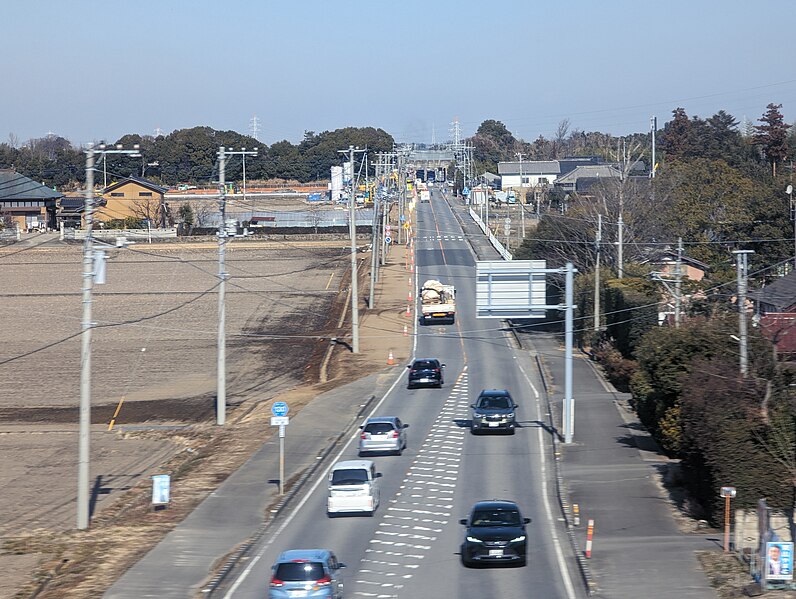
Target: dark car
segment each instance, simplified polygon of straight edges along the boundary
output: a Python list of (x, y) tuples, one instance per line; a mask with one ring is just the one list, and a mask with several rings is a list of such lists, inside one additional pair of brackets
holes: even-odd
[(441, 364), (439, 360), (435, 359), (417, 359), (410, 365), (406, 367), (409, 369), (408, 380), (408, 388), (411, 389), (420, 386), (427, 386), (442, 387), (444, 382), (443, 371), (445, 364)]
[(523, 518), (516, 502), (501, 500), (490, 500), (476, 503), (472, 508), (469, 518), (460, 520), (460, 523), (466, 526), (465, 539), (461, 546), (461, 560), (464, 566), (471, 567), (480, 563), (510, 563), (522, 566), (526, 564), (527, 546), (525, 524), (531, 522), (530, 518)]
[(516, 405), (508, 391), (495, 389), (491, 390), (482, 390), (475, 403), (471, 405), (471, 433), (476, 434), (485, 430), (501, 430), (514, 434), (516, 426)]

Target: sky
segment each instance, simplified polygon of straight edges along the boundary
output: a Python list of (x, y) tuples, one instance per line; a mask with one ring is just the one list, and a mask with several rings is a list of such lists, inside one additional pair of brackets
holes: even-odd
[(269, 145), (284, 139), (297, 144), (307, 130), (317, 133), (350, 126), (383, 128), (399, 142), (440, 143), (452, 139), (452, 122), (458, 121), (462, 137), (472, 136), (485, 119), (501, 120), (516, 137), (530, 142), (540, 135), (551, 137), (562, 120), (569, 119), (570, 128), (618, 135), (648, 131), (654, 114), (661, 128), (678, 106), (705, 119), (720, 110), (755, 123), (770, 102), (781, 104), (787, 122), (796, 120), (796, 2), (792, 0), (601, 0), (493, 0), (487, 2), (468, 0), (214, 0), (2, 0), (4, 88), (0, 94), (0, 142), (38, 138), (53, 132), (77, 145), (100, 140), (112, 142), (131, 132), (147, 136), (200, 125), (252, 135), (252, 118), (257, 117), (259, 141)]

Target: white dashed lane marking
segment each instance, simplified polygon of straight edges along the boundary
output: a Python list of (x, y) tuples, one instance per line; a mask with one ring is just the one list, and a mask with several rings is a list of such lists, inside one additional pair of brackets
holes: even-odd
[(450, 521), (453, 496), (461, 462), (466, 429), (457, 425), (451, 421), (468, 418), (468, 373), (464, 371), (454, 386), (393, 499), (389, 503), (362, 560), (356, 578), (353, 582), (353, 595), (378, 599), (394, 598), (419, 566), (418, 562), (426, 557), (443, 528)]

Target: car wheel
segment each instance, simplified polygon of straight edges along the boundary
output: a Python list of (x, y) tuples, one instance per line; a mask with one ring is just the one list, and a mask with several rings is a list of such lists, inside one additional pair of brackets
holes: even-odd
[(403, 452), (404, 448), (405, 447), (401, 447), (401, 448), (394, 452), (394, 455), (401, 456)]
[(508, 434), (510, 435), (514, 435), (516, 430), (516, 428), (515, 427), (511, 427)]
[(471, 427), (470, 430), (471, 434), (474, 435), (480, 434), (477, 428), (475, 427)]

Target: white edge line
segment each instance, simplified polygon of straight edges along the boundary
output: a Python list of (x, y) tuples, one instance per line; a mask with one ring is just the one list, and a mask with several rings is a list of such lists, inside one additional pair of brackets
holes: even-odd
[[(553, 523), (554, 521), (548, 496), (545, 451), (539, 451), (539, 458), (542, 477), (542, 495), (546, 513), (560, 573), (569, 599), (576, 599), (576, 595), (574, 589), (571, 578), (555, 528)], [(541, 416), (540, 399), (540, 395), (537, 389), (532, 382), (519, 360), (517, 360), (517, 366), (533, 391), (536, 399), (537, 417), (538, 422), (542, 422)], [(542, 426), (536, 428), (540, 448), (544, 448), (545, 446)]]
[[(360, 436), (356, 432), (347, 442), (329, 465), (318, 478), (311, 488), (304, 495), (301, 500), (274, 534), (270, 536), (268, 540), (261, 549), (231, 586), (228, 592), (224, 595), (224, 599), (232, 597), (234, 593), (251, 572), (255, 565), (263, 556), (266, 551), (270, 546), (291, 522), (303, 506), (314, 493), (320, 484), (325, 481), (331, 468), (348, 449), (352, 442)], [(368, 416), (370, 417), (377, 412), (382, 404), (402, 379), (403, 373), (402, 371), (388, 390), (374, 407)]]

